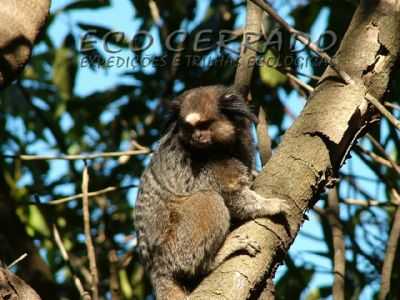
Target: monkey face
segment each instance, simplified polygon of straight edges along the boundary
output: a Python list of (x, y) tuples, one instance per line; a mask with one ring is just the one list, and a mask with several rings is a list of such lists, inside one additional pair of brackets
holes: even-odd
[(175, 104), (176, 108), (176, 121), (179, 138), (184, 144), (196, 149), (208, 149), (217, 146), (227, 146), (234, 145), (238, 135), (237, 130), (248, 130), (250, 125), (249, 119), (254, 119), (255, 117), (249, 110), (242, 96), (233, 90), (222, 86), (208, 86), (190, 90), (181, 95)]
[(235, 140), (235, 126), (230, 120), (226, 119), (222, 116), (220, 116), (216, 119), (200, 120), (197, 122), (192, 122), (193, 118), (199, 117), (199, 114), (195, 113), (191, 113), (180, 121), (179, 137), (183, 142), (191, 147), (198, 149), (205, 149), (213, 146), (234, 144)]

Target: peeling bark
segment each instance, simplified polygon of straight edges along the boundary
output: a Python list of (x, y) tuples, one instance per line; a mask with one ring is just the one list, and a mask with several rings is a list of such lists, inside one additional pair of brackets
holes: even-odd
[(254, 297), (262, 287), (256, 286), (271, 277), (277, 266), (283, 259), (294, 240), (304, 219), (304, 213), (313, 206), (324, 188), (335, 183), (339, 168), (344, 162), (350, 149), (371, 121), (374, 110), (365, 99), (367, 92), (379, 99), (383, 96), (387, 88), (391, 73), (399, 52), (400, 40), (400, 2), (393, 0), (370, 1), (362, 1), (354, 16), (347, 32), (335, 57), (338, 67), (352, 77), (353, 83), (348, 85), (342, 83), (334, 70), (328, 68), (325, 72), (298, 119), (286, 133), (275, 154), (267, 164), (254, 183), (255, 191), (268, 198), (277, 197), (288, 200), (292, 207), (287, 223), (277, 219), (262, 219), (250, 222), (237, 229), (238, 232), (249, 235), (258, 240), (262, 250), (257, 256), (251, 257), (244, 255), (235, 256), (227, 261), (205, 279), (191, 295), (189, 299), (229, 299), (240, 300)]
[(2, 88), (15, 79), (18, 74), (23, 68), (30, 57), (32, 48), (48, 15), (50, 4), (50, 0), (3, 0), (0, 6), (0, 26), (1, 30), (0, 37), (0, 88)]
[(39, 300), (41, 299), (37, 293), (28, 285), (21, 279), (17, 276), (12, 273), (8, 270), (0, 267), (0, 298), (5, 300), (10, 299), (10, 300), (14, 299), (29, 300)]

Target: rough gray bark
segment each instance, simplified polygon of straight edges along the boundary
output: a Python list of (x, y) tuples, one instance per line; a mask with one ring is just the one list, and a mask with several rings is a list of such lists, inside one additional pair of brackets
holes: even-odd
[(12, 273), (8, 270), (4, 268), (0, 268), (0, 299), (4, 300), (9, 299), (32, 300), (39, 300), (41, 299), (37, 293), (28, 285), (21, 279), (17, 276)]
[(255, 191), (266, 197), (276, 197), (287, 199), (292, 207), (288, 224), (283, 225), (277, 220), (255, 220), (240, 227), (236, 231), (249, 235), (258, 240), (262, 250), (256, 257), (242, 255), (236, 256), (226, 262), (203, 281), (191, 295), (189, 299), (232, 299), (239, 300), (257, 296), (263, 287), (258, 285), (274, 274), (277, 266), (283, 259), (295, 238), (304, 219), (304, 213), (313, 206), (324, 188), (334, 183), (339, 169), (353, 144), (370, 122), (373, 115), (373, 109), (365, 99), (367, 92), (379, 99), (384, 95), (395, 63), (398, 58), (400, 42), (400, 2), (393, 0), (370, 1), (363, 0), (357, 10), (335, 58), (339, 67), (352, 77), (354, 84), (344, 85), (333, 70), (327, 69), (300, 116), (285, 135), (275, 154), (267, 164), (254, 183)]
[(32, 48), (48, 15), (50, 4), (50, 0), (2, 0), (0, 3), (0, 26), (1, 30), (0, 35), (0, 88), (2, 88), (15, 79), (18, 74), (23, 68), (30, 57)]

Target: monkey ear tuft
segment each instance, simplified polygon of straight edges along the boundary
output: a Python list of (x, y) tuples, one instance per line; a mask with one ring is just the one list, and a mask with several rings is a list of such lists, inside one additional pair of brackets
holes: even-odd
[(241, 95), (236, 93), (227, 93), (220, 98), (220, 104), (219, 102), (220, 110), (220, 111), (228, 116), (237, 117), (244, 117), (256, 123), (258, 122), (257, 117), (253, 114), (245, 101)]
[(233, 101), (237, 100), (238, 97), (239, 96), (232, 93), (228, 93), (224, 95), (222, 100), (225, 101)]
[(180, 107), (180, 101), (176, 99), (174, 99), (166, 104), (166, 112), (164, 121), (162, 125), (162, 132), (164, 133), (173, 127), (176, 123), (179, 117)]
[(242, 100), (242, 96), (234, 93), (227, 93), (222, 96), (220, 100), (222, 106), (228, 106), (233, 105), (237, 102), (239, 101), (240, 103)]

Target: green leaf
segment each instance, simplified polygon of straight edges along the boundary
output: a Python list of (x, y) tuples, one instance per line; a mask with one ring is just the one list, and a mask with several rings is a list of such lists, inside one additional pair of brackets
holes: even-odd
[(119, 273), (119, 278), (122, 292), (124, 295), (125, 299), (132, 299), (133, 293), (133, 291), (128, 278), (126, 270), (121, 270)]
[(30, 207), (29, 205), (28, 220), (28, 225), (32, 228), (37, 232), (44, 236), (50, 236), (50, 232), (44, 217), (41, 212), (37, 206), (31, 205)]
[(285, 83), (287, 79), (287, 77), (275, 68), (279, 65), (279, 58), (275, 56), (273, 52), (269, 50), (268, 50), (264, 56), (264, 62), (260, 68), (260, 75), (261, 79), (267, 86), (272, 88), (276, 87)]
[[(72, 98), (75, 82), (77, 71), (77, 56), (72, 46), (74, 42), (72, 34), (68, 34), (64, 42), (63, 46), (57, 49), (55, 55), (54, 61), (53, 78), (53, 84), (57, 87), (60, 96), (62, 100), (67, 100)], [(62, 114), (64, 110), (58, 110), (57, 115)]]

